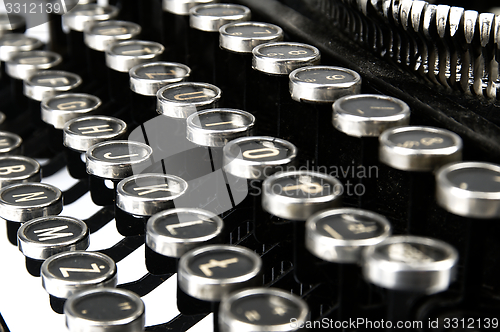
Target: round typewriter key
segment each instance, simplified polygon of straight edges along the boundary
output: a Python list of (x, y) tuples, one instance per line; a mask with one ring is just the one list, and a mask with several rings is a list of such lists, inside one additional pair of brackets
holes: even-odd
[(229, 297), (223, 299), (220, 306), (219, 321), (221, 331), (226, 332), (274, 331), (287, 332), (298, 331), (300, 326), (310, 319), (309, 309), (307, 303), (299, 297), (277, 288), (251, 288), (232, 293)]
[(62, 314), (65, 300), (75, 294), (82, 291), (99, 287), (115, 287), (117, 283), (117, 270), (115, 262), (109, 256), (96, 252), (74, 251), (56, 254), (46, 259), (41, 266), (42, 285), (50, 296), (52, 309), (56, 312)]
[(132, 91), (132, 115), (136, 122), (142, 123), (156, 116), (157, 94), (158, 90), (167, 85), (184, 81), (190, 77), (191, 69), (185, 65), (179, 63), (165, 62), (152, 62), (138, 65), (132, 68), (129, 73), (130, 77), (130, 88)]
[(190, 115), (187, 120), (187, 132), (186, 136), (188, 140), (200, 146), (208, 147), (213, 170), (218, 170), (222, 168), (223, 151), (222, 150), (224, 145), (236, 138), (250, 135), (255, 122), (255, 117), (251, 114), (242, 110), (218, 108), (216, 109), (206, 110)]
[(262, 206), (268, 212), (281, 218), (289, 220), (304, 221), (313, 214), (319, 211), (339, 206), (343, 188), (340, 182), (335, 178), (325, 174), (309, 171), (292, 171), (288, 172), (280, 172), (269, 177), (264, 181), (263, 186)]
[(272, 175), (265, 180), (262, 187), (262, 208), (269, 213), (283, 219), (282, 223), (288, 222), (293, 229), (293, 245), (294, 275), (298, 281), (312, 283), (319, 281), (324, 270), (319, 268), (320, 260), (316, 258), (305, 249), (305, 220), (318, 211), (340, 206), (344, 186), (335, 178), (325, 174), (309, 171), (286, 171)]
[(289, 142), (281, 139), (263, 136), (252, 136), (238, 138), (229, 142), (223, 149), (223, 165), (226, 172), (238, 178), (247, 179), (246, 188), (249, 192), (247, 196), (246, 201), (239, 204), (240, 207), (252, 206), (253, 215), (254, 234), (258, 241), (264, 243), (273, 243), (284, 237), (288, 236), (289, 232), (279, 226), (283, 224), (273, 222), (272, 217), (262, 209), (261, 201), (262, 183), (267, 177), (277, 172), (286, 170), (289, 167), (294, 167), (297, 154), (297, 148)]
[(20, 52), (11, 56), (6, 65), (6, 72), (11, 77), (18, 80), (25, 80), (38, 71), (54, 68), (62, 62), (62, 58), (59, 54), (49, 51), (29, 51), (25, 52)]
[(113, 44), (106, 50), (106, 63), (108, 67), (115, 71), (128, 73), (132, 67), (142, 63), (157, 59), (163, 53), (164, 49), (163, 45), (155, 42), (136, 40), (129, 40), (125, 41), (120, 41)]
[(134, 293), (127, 290), (107, 288), (101, 288), (97, 289), (89, 290), (77, 294), (69, 298), (64, 307), (64, 311), (66, 318), (66, 323), (69, 331), (76, 332), (136, 332), (144, 330), (145, 322), (145, 306), (141, 299)]
[(33, 37), (28, 36), (23, 34), (19, 34), (7, 34), (0, 38), (0, 61), (6, 62), (10, 60), (11, 56), (15, 54), (15, 53), (29, 51), (37, 50), (43, 47), (43, 43), (39, 40)]
[(218, 87), (207, 83), (187, 82), (180, 82), (182, 83), (170, 84), (160, 89), (157, 94), (157, 112), (172, 118), (186, 119), (192, 114), (204, 109), (216, 107), (222, 93)]
[(354, 264), (360, 262), (362, 252), (365, 248), (381, 242), (391, 235), (391, 226), (386, 218), (378, 214), (365, 210), (350, 208), (338, 208), (317, 213), (307, 220), (306, 225), (306, 245), (307, 249), (323, 260), (339, 263), (350, 263)]
[(254, 70), (250, 76), (249, 80), (247, 102), (247, 110), (259, 118), (259, 134), (274, 136), (289, 140), (290, 130), (286, 131), (286, 126), (292, 121), (298, 120), (288, 117), (288, 114), (294, 114), (298, 109), (300, 105), (294, 103), (290, 97), (289, 86), (289, 75), (292, 71), (301, 67), (317, 65), (320, 60), (320, 53), (318, 49), (313, 46), (301, 43), (279, 42), (272, 42), (256, 46), (253, 50), (252, 67)]
[(254, 125), (255, 117), (251, 114), (244, 111), (233, 109), (220, 109), (205, 110), (191, 115), (187, 120), (187, 138), (194, 143), (202, 146), (215, 147), (222, 147), (231, 140), (243, 136), (247, 136)]
[(49, 142), (50, 149), (57, 152), (63, 149), (63, 129), (66, 122), (72, 119), (85, 115), (89, 115), (97, 112), (102, 103), (98, 97), (89, 94), (77, 93), (66, 93), (60, 95), (44, 98), (41, 103), (41, 117), (42, 121), (49, 125)]
[(130, 90), (130, 82), (129, 71), (135, 66), (147, 62), (155, 61), (159, 60), (164, 51), (164, 46), (156, 42), (136, 40), (129, 40), (114, 43), (106, 50), (106, 64), (108, 68), (109, 89), (111, 97), (116, 101), (122, 102), (127, 102), (126, 98), (123, 98), (123, 91)]
[[(45, 70), (36, 73), (29, 78), (24, 83), (24, 95), (35, 101), (40, 102), (44, 99), (54, 96), (61, 93), (76, 89), (78, 87), (82, 84), (82, 80), (80, 76), (71, 72), (61, 71)], [(39, 108), (40, 103), (37, 103)]]
[(21, 137), (15, 134), (8, 132), (4, 131), (0, 131), (0, 156), (22, 155), (22, 145), (23, 141)]
[(189, 13), (191, 30), (190, 31), (188, 45), (189, 51), (186, 58), (187, 63), (193, 70), (193, 79), (196, 81), (209, 82), (213, 83), (216, 82), (216, 76), (219, 68), (216, 68), (216, 58), (221, 56), (221, 52), (219, 46), (219, 28), (225, 24), (244, 21), (248, 21), (251, 15), (250, 10), (244, 6), (232, 4), (221, 4), (220, 3), (199, 5), (192, 8)]
[(411, 234), (420, 235), (425, 235), (427, 226), (425, 222), (428, 218), (428, 210), (434, 203), (429, 194), (433, 192), (435, 187), (434, 170), (445, 164), (461, 160), (462, 156), (462, 142), (460, 137), (454, 133), (447, 130), (436, 128), (411, 126), (389, 129), (383, 132), (379, 139), (380, 143), (379, 156), (381, 162), (393, 168), (403, 171), (408, 171), (410, 196), (407, 213), (408, 225), (408, 230)]
[(0, 156), (0, 189), (12, 184), (30, 182), (41, 182), (41, 168), (39, 163), (35, 160), (31, 158), (23, 156)]
[[(299, 151), (304, 151), (301, 155), (302, 163), (312, 162), (315, 167), (333, 164), (328, 158), (334, 155), (330, 142), (339, 140), (335, 132), (331, 130), (330, 120), (331, 114), (331, 104), (341, 97), (352, 94), (359, 93), (361, 89), (361, 78), (358, 73), (349, 69), (331, 66), (309, 66), (296, 69), (289, 74), (289, 89), (292, 100), (298, 101), (300, 106), (284, 110), (280, 117), (280, 135), (286, 139), (297, 143)], [(315, 134), (302, 128), (316, 128)], [(293, 121), (289, 119), (300, 119), (300, 121)]]
[(106, 20), (108, 21), (97, 22), (87, 25), (84, 30), (84, 40), (86, 45), (91, 49), (100, 52), (105, 52), (110, 45), (118, 41), (127, 40), (136, 38), (141, 32), (141, 26), (133, 22), (114, 20)]
[(173, 273), (177, 272), (178, 259), (187, 252), (193, 249), (213, 242), (220, 236), (224, 224), (221, 218), (211, 212), (205, 210), (193, 208), (178, 208), (160, 212), (152, 216), (148, 221), (146, 227), (146, 265), (150, 273), (157, 274)]
[(115, 18), (119, 12), (118, 8), (113, 6), (103, 6), (91, 3), (76, 6), (76, 7), (62, 17), (63, 24), (69, 28), (68, 41), (68, 53), (70, 61), (77, 66), (85, 61), (85, 52), (82, 52), (85, 46), (84, 41), (84, 31), (86, 26), (98, 21), (106, 21)]
[(448, 222), (463, 225), (463, 235), (466, 239), (465, 243), (464, 276), (462, 292), (463, 303), (476, 303), (479, 299), (483, 287), (484, 279), (483, 274), (476, 271), (483, 271), (486, 265), (485, 258), (492, 254), (484, 242), (494, 230), (500, 216), (500, 166), (495, 164), (480, 162), (460, 162), (447, 165), (439, 169), (436, 175), (436, 196), (438, 205), (453, 215), (453, 220), (450, 215)]
[(151, 173), (152, 174), (141, 174), (128, 177), (119, 182), (116, 189), (116, 194), (115, 217), (118, 231), (124, 236), (131, 235), (144, 234), (145, 228), (145, 224), (150, 216), (163, 210), (169, 209), (174, 207), (174, 201), (186, 192), (188, 187), (188, 183), (179, 177), (171, 175)]
[(109, 21), (95, 22), (86, 26), (84, 32), (84, 40), (87, 47), (87, 56), (88, 70), (90, 75), (97, 75), (98, 78), (103, 79), (107, 79), (106, 75), (105, 52), (111, 44), (117, 41), (128, 40), (133, 39), (138, 37), (142, 30), (138, 24), (132, 22), (111, 20)]
[(20, 15), (12, 13), (7, 14), (5, 13), (0, 13), (0, 37), (12, 33), (24, 33), (26, 29), (26, 22), (24, 17)]
[(57, 188), (51, 185), (39, 183), (28, 182), (15, 184), (5, 187), (0, 190), (0, 216), (7, 221), (7, 226), (8, 238), (12, 244), (17, 245), (17, 231), (21, 224), (32, 219), (52, 215), (58, 215), (62, 210), (62, 192)]
[(246, 109), (248, 90), (247, 81), (249, 77), (251, 69), (252, 53), (253, 48), (263, 43), (283, 41), (283, 30), (279, 27), (270, 23), (252, 22), (238, 22), (226, 24), (219, 29), (219, 45), (223, 52), (220, 52), (215, 60), (215, 64), (217, 69), (215, 82), (225, 93), (225, 102), (235, 108)]
[(455, 279), (457, 271), (458, 253), (452, 246), (442, 241), (429, 238), (412, 236), (393, 236), (382, 242), (366, 249), (363, 254), (364, 259), (363, 270), (364, 277), (367, 281), (376, 285), (390, 290), (388, 302), (388, 320), (395, 322), (401, 319), (405, 320), (409, 318), (411, 298), (423, 295), (433, 294), (447, 290), (451, 282)]
[(11, 77), (11, 98), (16, 105), (15, 109), (4, 110), (8, 116), (16, 116), (20, 113), (19, 109), (27, 108), (28, 104), (23, 92), (24, 82), (34, 74), (39, 71), (54, 68), (62, 63), (62, 57), (56, 53), (48, 51), (27, 51), (17, 53), (11, 56), (10, 60), (5, 65), (6, 73)]
[(96, 116), (89, 116), (79, 117), (65, 123), (63, 130), (63, 145), (67, 146), (66, 154), (68, 165), (67, 165), (70, 175), (75, 178), (80, 179), (88, 177), (86, 170), (85, 162), (82, 161), (81, 154), (86, 152), (91, 146), (104, 141), (113, 140), (121, 138), (127, 130), (127, 126), (125, 122), (117, 118), (106, 116)]
[(8, 84), (8, 76), (5, 70), (5, 62), (10, 60), (11, 56), (19, 52), (31, 51), (40, 49), (43, 47), (43, 43), (39, 40), (35, 38), (27, 36), (23, 34), (17, 33), (13, 33), (11, 34), (7, 34), (1, 37), (0, 38), (0, 73), (1, 85), (2, 87)]
[(179, 262), (178, 275), (178, 289), (177, 304), (180, 311), (183, 312), (183, 301), (186, 295), (198, 300), (212, 302), (212, 310), (214, 313), (214, 326), (219, 326), (218, 321), (218, 305), (222, 298), (230, 293), (240, 289), (256, 286), (259, 282), (259, 278), (262, 268), (262, 260), (256, 253), (244, 247), (239, 246), (219, 245), (208, 245), (191, 250), (182, 256)]
[(41, 114), (42, 120), (57, 129), (63, 129), (66, 122), (75, 118), (94, 113), (102, 104), (101, 100), (97, 97), (89, 94), (79, 93), (68, 93), (44, 99), (41, 104)]
[(190, 9), (198, 5), (219, 2), (216, 0), (162, 0), (163, 11), (163, 15), (162, 19), (163, 23), (163, 43), (167, 48), (167, 54), (169, 59), (177, 62), (186, 63), (186, 57), (188, 50), (189, 13)]
[(115, 192), (115, 189), (109, 189), (105, 186), (103, 180), (107, 179), (113, 181), (115, 188), (119, 181), (136, 173), (141, 173), (151, 162), (152, 148), (145, 144), (131, 141), (118, 140), (98, 143), (89, 148), (86, 153), (86, 161), (87, 171), (90, 175), (91, 195), (95, 204), (100, 205), (104, 205), (113, 204)]
[(337, 287), (338, 291), (338, 305), (341, 309), (338, 313), (337, 320), (344, 320), (360, 316), (360, 307), (357, 299), (361, 298), (362, 292), (359, 287), (359, 282), (362, 278), (359, 265), (362, 261), (362, 253), (365, 248), (378, 244), (391, 235), (391, 226), (387, 219), (381, 215), (365, 210), (350, 208), (337, 208), (316, 213), (307, 220), (305, 228), (305, 247), (317, 257), (328, 262), (337, 263), (338, 273)]
[[(360, 146), (360, 152), (359, 156), (360, 164), (365, 170), (370, 168), (379, 164), (379, 159), (378, 155), (379, 143), (378, 138), (385, 130), (390, 128), (408, 125), (410, 118), (410, 110), (407, 104), (400, 100), (389, 96), (368, 94), (357, 94), (339, 98), (333, 105), (333, 126), (340, 132), (350, 137), (341, 136), (337, 135), (336, 141), (346, 140), (354, 145)], [(358, 181), (364, 190), (364, 194), (359, 196), (359, 205), (364, 208), (373, 209), (377, 199), (378, 187), (377, 178), (372, 176), (364, 178), (362, 176)], [(344, 159), (338, 156), (342, 153), (342, 147), (350, 143), (343, 144), (339, 142), (337, 146), (338, 151), (333, 150), (329, 155), (334, 156), (337, 160), (331, 160), (331, 164)]]
[(58, 253), (63, 252), (79, 250), (86, 250), (89, 245), (89, 230), (86, 224), (82, 221), (71, 217), (53, 216), (48, 216), (30, 220), (22, 225), (18, 231), (18, 245), (19, 249), (26, 257), (26, 266), (29, 272), (34, 276), (40, 276), (40, 269), (44, 260)]

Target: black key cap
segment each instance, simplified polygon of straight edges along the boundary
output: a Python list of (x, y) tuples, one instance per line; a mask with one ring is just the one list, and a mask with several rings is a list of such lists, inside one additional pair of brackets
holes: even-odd
[(44, 260), (56, 254), (63, 252), (79, 250), (86, 250), (89, 245), (89, 230), (86, 224), (82, 221), (71, 217), (53, 216), (48, 216), (30, 220), (22, 225), (18, 231), (18, 244), (19, 250), (26, 256), (26, 266), (29, 273), (36, 277), (40, 276), (40, 269)]
[(5, 156), (22, 155), (23, 151), (23, 141), (21, 137), (17, 135), (9, 132), (0, 131), (0, 156)]
[(115, 218), (118, 231), (125, 236), (144, 234), (145, 230), (145, 225), (149, 217), (163, 210), (170, 209), (175, 206), (175, 201), (185, 194), (188, 188), (188, 183), (181, 178), (173, 175), (149, 173), (133, 175), (122, 180), (118, 184), (116, 191)]
[(409, 187), (410, 193), (407, 216), (408, 223), (407, 230), (410, 234), (421, 235), (427, 235), (429, 231), (426, 222), (430, 208), (434, 204), (431, 195), (435, 187), (435, 181), (433, 171), (446, 164), (462, 160), (462, 139), (454, 133), (444, 129), (429, 127), (414, 127), (394, 128), (386, 130), (379, 138), (380, 142), (380, 148), (379, 157), (381, 162), (393, 168), (409, 172)]
[(136, 40), (130, 40), (113, 43), (106, 51), (106, 64), (108, 68), (108, 86), (111, 98), (118, 103), (125, 104), (129, 101), (128, 98), (123, 96), (123, 91), (129, 91), (130, 85), (129, 71), (133, 67), (145, 62), (150, 62), (155, 60), (159, 60), (164, 51), (164, 46), (156, 42)]
[(253, 50), (252, 68), (253, 69), (248, 87), (249, 94), (247, 100), (247, 110), (256, 116), (261, 124), (257, 133), (287, 139), (287, 135), (291, 135), (290, 130), (286, 131), (286, 126), (288, 122), (292, 122), (301, 121), (290, 116), (293, 108), (299, 106), (291, 101), (289, 90), (289, 74), (295, 69), (306, 66), (317, 65), (320, 60), (320, 53), (318, 49), (312, 46), (300, 43), (276, 42), (258, 45)]
[(86, 45), (88, 74), (96, 78), (106, 80), (107, 78), (107, 70), (105, 60), (105, 53), (107, 49), (112, 43), (125, 40), (134, 39), (138, 37), (142, 31), (141, 26), (135, 23), (126, 21), (108, 20), (110, 21), (94, 22), (86, 26), (84, 32), (84, 41)]
[(41, 182), (41, 168), (39, 163), (35, 160), (31, 158), (23, 156), (0, 156), (0, 189), (12, 184), (31, 182)]
[(32, 219), (52, 215), (58, 215), (62, 210), (62, 192), (57, 188), (51, 185), (40, 183), (21, 183), (8, 186), (0, 190), (0, 216), (7, 221), (7, 229), (9, 241), (13, 244), (17, 246), (17, 231), (21, 224)]
[(38, 50), (43, 47), (43, 43), (36, 38), (27, 36), (23, 34), (10, 33), (5, 35), (0, 38), (0, 60), (1, 64), (0, 73), (1, 84), (0, 87), (3, 87), (9, 84), (8, 76), (5, 70), (5, 62), (9, 61), (12, 55), (18, 52)]
[(56, 312), (62, 314), (64, 303), (69, 297), (79, 292), (90, 289), (100, 287), (115, 287), (117, 283), (117, 270), (115, 262), (108, 256), (97, 252), (75, 251), (63, 252), (52, 256), (45, 260), (42, 265), (41, 270), (42, 285), (50, 296), (50, 301), (52, 309)]
[(130, 88), (132, 91), (132, 105), (131, 109), (132, 117), (137, 123), (142, 123), (147, 121), (158, 115), (157, 108), (157, 96), (158, 90), (167, 85), (184, 81), (188, 79), (192, 70), (185, 65), (177, 63), (167, 62), (151, 62), (138, 65), (132, 68), (129, 73), (130, 77)]
[(117, 118), (105, 116), (88, 116), (81, 117), (68, 121), (63, 128), (63, 144), (67, 147), (66, 154), (68, 171), (72, 177), (79, 179), (88, 177), (85, 163), (82, 159), (81, 155), (85, 153), (91, 146), (104, 141), (119, 139), (127, 132), (127, 124), (123, 121)]
[[(290, 109), (281, 125), (285, 138), (295, 143), (301, 153), (300, 159), (302, 164), (311, 165), (308, 169), (335, 164), (331, 160), (333, 154), (331, 150), (332, 142), (339, 141), (331, 129), (330, 121), (331, 113), (331, 104), (341, 97), (352, 94), (359, 93), (361, 89), (361, 78), (358, 73), (349, 69), (330, 66), (308, 66), (299, 68), (290, 73), (289, 80), (291, 98), (300, 103), (300, 107), (294, 107)], [(315, 130), (304, 130), (304, 128), (315, 128)]]
[[(87, 171), (90, 175), (90, 188), (92, 199), (94, 203), (101, 206), (114, 204), (115, 193), (115, 189), (119, 181), (134, 174), (138, 174), (151, 165), (151, 161), (152, 149), (146, 144), (132, 141), (118, 140), (114, 141), (102, 142), (94, 145), (87, 150), (86, 157), (86, 161)], [(113, 189), (107, 188), (103, 180), (111, 180), (113, 183)]]
[(227, 332), (275, 331), (290, 332), (299, 330), (301, 326), (310, 320), (310, 315), (308, 306), (306, 302), (298, 296), (277, 288), (252, 288), (239, 291), (233, 293), (222, 301), (220, 307), (219, 321), (220, 329)]
[(206, 4), (193, 7), (189, 12), (191, 29), (189, 34), (188, 45), (189, 52), (187, 55), (186, 62), (193, 70), (193, 80), (196, 81), (215, 83), (219, 68), (217, 68), (215, 59), (221, 55), (219, 44), (219, 28), (225, 24), (237, 22), (248, 21), (251, 15), (250, 10), (244, 6), (232, 4), (219, 4)]
[(305, 250), (305, 232), (304, 225), (306, 220), (313, 214), (319, 211), (340, 206), (343, 192), (343, 185), (335, 178), (325, 174), (308, 171), (289, 171), (274, 174), (266, 179), (263, 184), (262, 205), (263, 209), (273, 215), (285, 219), (283, 222), (292, 223), (294, 237), (293, 238), (294, 273), (297, 280), (304, 283), (313, 283), (322, 279), (319, 270), (320, 261)]
[(247, 110), (248, 86), (248, 79), (251, 71), (252, 53), (253, 48), (258, 45), (269, 42), (283, 41), (283, 30), (279, 27), (273, 24), (257, 22), (238, 22), (224, 25), (220, 29), (220, 40), (219, 45), (222, 51), (215, 60), (215, 65), (217, 69), (217, 74), (215, 78), (215, 82), (225, 93), (225, 104), (231, 107)]
[(191, 208), (177, 208), (160, 212), (152, 216), (148, 221), (146, 227), (146, 265), (150, 273), (155, 274), (177, 273), (178, 259), (187, 252), (198, 247), (218, 241), (222, 232), (224, 224), (221, 218), (214, 214), (206, 210)]
[(144, 304), (140, 298), (133, 292), (121, 289), (99, 288), (82, 292), (70, 298), (65, 306), (64, 311), (69, 331), (76, 331), (89, 330), (97, 332), (118, 331), (143, 331), (145, 324), (145, 309)]
[(50, 148), (54, 151), (61, 151), (63, 148), (63, 129), (67, 121), (86, 115), (90, 115), (97, 112), (102, 103), (98, 97), (89, 94), (79, 93), (66, 93), (60, 95), (44, 98), (41, 103), (41, 117), (42, 121), (49, 125), (49, 136)]
[(218, 331), (218, 325), (219, 304), (223, 297), (234, 291), (241, 289), (258, 285), (261, 281), (259, 277), (261, 273), (262, 265), (262, 260), (256, 253), (244, 247), (239, 246), (219, 245), (208, 245), (193, 250), (182, 256), (179, 262), (178, 277), (178, 292), (177, 301), (179, 310), (183, 312), (185, 305), (189, 305), (189, 301), (184, 302), (187, 296), (191, 297), (199, 301), (210, 301), (214, 315), (214, 330)]
[[(357, 162), (368, 175), (365, 179), (361, 176), (358, 180), (350, 178), (346, 181), (355, 181), (354, 194), (360, 194), (358, 205), (363, 208), (375, 210), (375, 202), (379, 200), (379, 193), (377, 176), (371, 176), (369, 170), (379, 166), (379, 158), (378, 153), (379, 145), (378, 138), (386, 129), (408, 125), (410, 120), (410, 110), (407, 104), (400, 100), (389, 96), (366, 94), (360, 94), (340, 98), (333, 104), (333, 126), (340, 132), (348, 136), (347, 140), (362, 148)], [(344, 146), (351, 145), (341, 143), (345, 137), (341, 137), (339, 132), (335, 137), (339, 144), (330, 144), (335, 147), (330, 150), (329, 163), (347, 168), (349, 166), (339, 157)], [(361, 189), (356, 190), (357, 185), (361, 185)]]

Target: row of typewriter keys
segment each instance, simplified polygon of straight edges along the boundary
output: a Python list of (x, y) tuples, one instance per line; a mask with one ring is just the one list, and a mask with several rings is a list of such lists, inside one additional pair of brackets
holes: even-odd
[[(459, 136), (441, 129), (426, 127), (409, 127), (409, 108), (398, 99), (377, 95), (359, 95), (362, 80), (355, 72), (342, 68), (318, 65), (320, 56), (316, 47), (299, 43), (282, 42), (282, 29), (271, 24), (240, 22), (219, 27), (226, 17), (249, 20), (248, 8), (232, 5), (203, 5), (190, 10), (191, 27), (213, 34), (220, 30), (221, 50), (212, 45), (213, 66), (194, 61), (187, 66), (179, 63), (151, 62), (160, 58), (164, 48), (161, 44), (145, 41), (119, 41), (107, 47), (105, 58), (108, 70), (109, 95), (102, 98), (119, 104), (129, 84), (133, 92), (131, 114), (122, 114), (129, 124), (143, 124), (130, 132), (128, 141), (114, 140), (123, 136), (128, 124), (117, 117), (89, 115), (100, 113), (101, 98), (89, 94), (61, 93), (82, 85), (80, 76), (67, 72), (40, 71), (33, 62), (39, 57), (59, 64), (57, 55), (44, 51), (20, 53), (7, 60), (7, 73), (16, 73), (28, 57), (32, 69), (23, 76), (11, 76), (13, 85), (24, 78), (26, 95), (41, 104), (42, 120), (50, 126), (55, 151), (65, 150), (71, 175), (80, 178), (90, 174), (89, 184), (94, 203), (105, 206), (113, 204), (119, 232), (126, 236), (145, 235), (148, 268), (152, 274), (178, 273), (180, 306), (200, 307), (204, 310), (219, 310), (219, 302), (227, 292), (262, 284), (258, 277), (263, 269), (261, 257), (240, 246), (204, 246), (207, 241), (221, 242), (241, 220), (233, 220), (229, 212), (239, 205), (251, 211), (254, 235), (260, 244), (271, 245), (278, 240), (291, 245), (294, 277), (303, 284), (326, 284), (343, 308), (333, 314), (340, 321), (359, 315), (359, 306), (346, 295), (346, 290), (354, 291), (361, 274), (354, 265), (362, 262), (365, 280), (395, 292), (435, 293), (445, 290), (456, 275), (457, 251), (442, 241), (413, 236), (389, 237), (392, 228), (386, 218), (371, 211), (376, 194), (376, 179), (362, 179), (357, 187), (367, 191), (359, 197), (359, 209), (338, 207), (345, 188), (335, 177), (310, 170), (302, 170), (298, 166), (320, 167), (334, 164), (336, 156), (325, 152), (340, 134), (323, 125), (330, 122), (333, 103), (333, 125), (340, 132), (362, 140), (361, 165), (367, 168), (378, 164), (378, 160), (398, 170), (411, 172), (412, 205), (408, 206), (408, 230), (410, 234), (426, 235), (425, 211), (419, 203), (421, 187), (433, 189), (432, 170), (461, 159), (461, 142)], [(30, 261), (27, 265), (36, 275), (38, 266), (55, 310), (79, 288), (81, 279), (61, 290), (57, 280), (68, 280), (71, 271), (89, 265), (89, 285), (116, 286), (114, 262), (104, 254), (80, 252), (88, 246), (88, 230), (83, 222), (55, 216), (62, 210), (62, 194), (56, 187), (35, 183), (41, 176), (35, 171), (19, 180), (8, 176), (25, 168), (41, 169), (33, 160), (6, 157), (2, 169), (8, 184), (20, 182), (1, 190), (2, 217), (8, 221), (10, 233)], [(233, 294), (221, 307), (220, 325), (227, 330), (237, 329), (241, 322), (264, 326), (284, 323), (283, 313), (295, 313), (286, 319), (307, 320), (307, 305), (297, 298), (273, 289), (252, 289)], [(489, 208), (478, 208), (474, 197), (458, 202), (457, 189), (494, 193), (498, 189), (489, 185), (498, 176), (499, 166), (482, 163), (459, 163), (441, 169), (437, 176), (438, 203), (450, 212), (472, 219), (496, 217), (495, 199), (482, 200)], [(105, 298), (120, 304), (119, 296), (134, 296), (116, 291), (96, 289), (73, 297), (65, 304), (69, 327), (84, 320), (92, 322), (94, 303)], [(121, 38), (137, 36), (140, 27), (130, 22), (106, 21), (87, 26), (84, 37), (89, 47), (92, 39), (112, 41), (116, 32)], [(32, 251), (32, 243), (62, 228), (80, 229), (73, 243), (56, 246), (58, 235), (44, 248)], [(235, 90), (240, 108), (216, 108), (225, 87)], [(91, 8), (99, 12), (107, 9), (90, 5), (75, 8), (72, 13), (93, 22)], [(141, 325), (141, 301), (134, 297), (133, 324)], [(269, 306), (275, 305), (277, 298), (288, 303), (284, 306), (272, 307), (275, 316), (265, 318), (262, 302)], [(224, 64), (242, 64), (240, 76), (224, 74)], [(401, 308), (388, 313), (389, 318), (406, 319), (410, 308)], [(185, 82), (198, 65), (201, 69), (194, 75), (224, 88), (207, 83)], [(310, 120), (318, 132), (311, 136), (302, 127)], [(416, 263), (424, 265), (424, 273), (411, 273)], [(389, 307), (396, 308), (398, 298), (389, 297)], [(339, 276), (333, 278), (325, 272), (335, 268)], [(251, 304), (255, 310), (240, 311), (238, 301), (242, 308)], [(205, 43), (219, 39), (207, 36), (201, 36)], [(86, 151), (86, 165), (77, 159)], [(105, 180), (113, 181), (113, 189), (106, 188)], [(68, 266), (75, 259), (82, 263), (77, 266)], [(384, 269), (385, 264), (392, 264), (396, 269)], [(229, 281), (236, 276), (240, 277), (238, 283)], [(250, 136), (252, 130), (263, 136)]]

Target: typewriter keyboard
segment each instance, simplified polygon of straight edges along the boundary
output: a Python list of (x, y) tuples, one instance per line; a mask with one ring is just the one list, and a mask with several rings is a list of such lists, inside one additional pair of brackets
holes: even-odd
[[(151, 0), (6, 1), (0, 13), (0, 322), (0, 332), (56, 331), (309, 331), (324, 330), (359, 331), (485, 331), (498, 330), (500, 317), (500, 222), (500, 145), (498, 79), (500, 15), (488, 14), (494, 6), (463, 7), (463, 2), (409, 1), (235, 0), (230, 3), (208, 0)], [(30, 27), (43, 18), (47, 22), (41, 36)], [(25, 12), (31, 7), (44, 12), (36, 16)], [(458, 46), (459, 36), (474, 39)]]

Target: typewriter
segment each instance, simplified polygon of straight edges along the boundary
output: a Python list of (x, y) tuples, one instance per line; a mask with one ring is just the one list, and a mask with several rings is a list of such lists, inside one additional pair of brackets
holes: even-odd
[[(4, 1), (5, 13), (0, 15), (1, 102), (0, 107), (0, 255), (0, 331), (307, 331), (326, 330), (497, 331), (500, 317), (500, 223), (500, 76), (500, 9), (494, 1), (427, 0), (235, 0), (228, 2), (205, 0), (159, 0), (55, 1)], [(41, 43), (25, 25), (42, 14), (48, 22)]]

